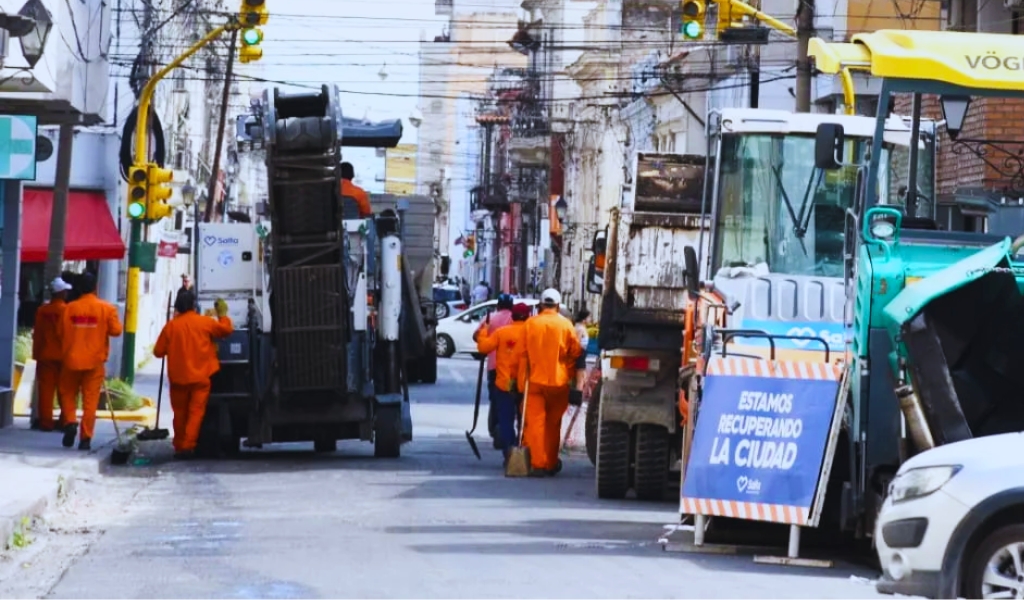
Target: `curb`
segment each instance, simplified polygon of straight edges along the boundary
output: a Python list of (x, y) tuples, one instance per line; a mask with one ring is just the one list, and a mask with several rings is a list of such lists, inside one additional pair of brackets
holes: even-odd
[[(150, 428), (155, 427), (156, 415), (155, 400), (147, 397), (142, 397), (143, 407), (133, 411), (114, 411), (113, 419), (122, 422), (138, 423)], [(31, 417), (31, 406), (30, 401), (20, 400), (16, 398), (13, 415), (17, 417)], [(109, 410), (99, 409), (96, 416), (97, 420), (111, 420), (111, 415)], [(80, 420), (84, 412), (80, 408), (76, 413)], [(55, 408), (55, 419), (59, 414), (59, 409)]]
[[(25, 520), (29, 520), (27, 529), (31, 530), (35, 520), (41, 518), (49, 511), (60, 506), (74, 489), (75, 475), (61, 471), (54, 471), (50, 474), (53, 480), (46, 491), (34, 497), (10, 503), (13, 509), (4, 508), (4, 514), (0, 514), (0, 551), (7, 551), (12, 549), (15, 532), (24, 527)], [(28, 472), (37, 472), (40, 470), (29, 467), (25, 467)]]

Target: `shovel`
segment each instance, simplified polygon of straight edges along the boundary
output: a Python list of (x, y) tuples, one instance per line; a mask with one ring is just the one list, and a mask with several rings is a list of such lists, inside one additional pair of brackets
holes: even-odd
[[(166, 356), (161, 361), (161, 366), (158, 393), (155, 427), (152, 429), (145, 429), (137, 434), (136, 438), (141, 441), (153, 441), (164, 440), (169, 437), (169, 430), (159, 428), (163, 392), (166, 361)], [(171, 312), (171, 301), (172, 295), (169, 293), (165, 323), (170, 320)]]
[(477, 380), (473, 425), (470, 431), (465, 432), (466, 438), (473, 452), (479, 460), (483, 459), (478, 448), (477, 444), (472, 435), (477, 425), (480, 409), (482, 389), (482, 380), (483, 380), (486, 355), (482, 355), (479, 361), (478, 382)]

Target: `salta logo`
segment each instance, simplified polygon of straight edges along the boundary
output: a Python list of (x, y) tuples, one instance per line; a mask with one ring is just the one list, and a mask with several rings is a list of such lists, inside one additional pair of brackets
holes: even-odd
[(204, 243), (208, 246), (220, 245), (222, 246), (231, 245), (231, 246), (239, 244), (239, 239), (231, 237), (222, 238), (212, 235), (203, 237)]

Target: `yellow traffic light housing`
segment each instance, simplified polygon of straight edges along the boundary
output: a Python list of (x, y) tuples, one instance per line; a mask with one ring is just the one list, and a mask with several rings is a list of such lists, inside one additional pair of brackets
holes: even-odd
[(266, 0), (243, 0), (242, 4), (239, 10), (239, 21), (244, 28), (252, 28), (267, 24), (269, 17), (269, 13), (266, 6)]
[(148, 180), (149, 184), (146, 207), (146, 218), (151, 221), (157, 221), (173, 215), (174, 209), (167, 204), (173, 193), (170, 187), (165, 185), (173, 180), (173, 172), (168, 169), (164, 169), (155, 164), (149, 164), (148, 169)]
[(717, 3), (717, 14), (716, 31), (720, 36), (723, 32), (732, 28), (737, 25), (742, 18), (743, 14), (738, 14), (734, 18), (732, 3), (728, 0), (723, 0)]
[(259, 45), (263, 39), (263, 33), (261, 29), (253, 27), (242, 30), (240, 37), (241, 39), (241, 47), (239, 51), (239, 61), (244, 64), (261, 60), (263, 52)]
[(129, 168), (128, 180), (129, 186), (129, 195), (128, 214), (131, 219), (140, 219), (144, 218), (146, 211), (146, 205), (148, 193), (148, 175), (146, 166), (135, 165)]
[(473, 256), (475, 252), (476, 240), (475, 234), (471, 234), (466, 237), (464, 246), (465, 248), (464, 257), (468, 258)]
[(701, 0), (684, 0), (681, 7), (682, 13), (680, 32), (685, 40), (697, 40), (703, 38), (706, 7), (705, 3)]

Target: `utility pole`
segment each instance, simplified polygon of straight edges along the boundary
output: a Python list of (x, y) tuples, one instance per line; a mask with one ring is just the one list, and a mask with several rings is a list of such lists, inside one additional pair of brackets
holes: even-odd
[(50, 224), (48, 256), (44, 271), (44, 277), (47, 284), (61, 275), (66, 236), (67, 211), (70, 182), (74, 129), (74, 125), (69, 123), (60, 125), (56, 161), (54, 189)]
[(809, 42), (814, 33), (815, 0), (800, 0), (797, 16), (797, 32), (796, 89), (796, 112), (810, 112), (811, 94), (811, 60), (808, 54)]
[(233, 70), (238, 33), (235, 29), (231, 34), (222, 99), (213, 165), (208, 187), (207, 203), (204, 216), (204, 222), (210, 222), (213, 214), (213, 207), (215, 203), (216, 186), (219, 179), (220, 165), (226, 126), (227, 112), (230, 96), (230, 92), (233, 76)]
[(748, 60), (750, 76), (750, 90), (749, 107), (756, 110), (759, 106), (760, 84), (760, 48), (753, 45), (748, 53)]

